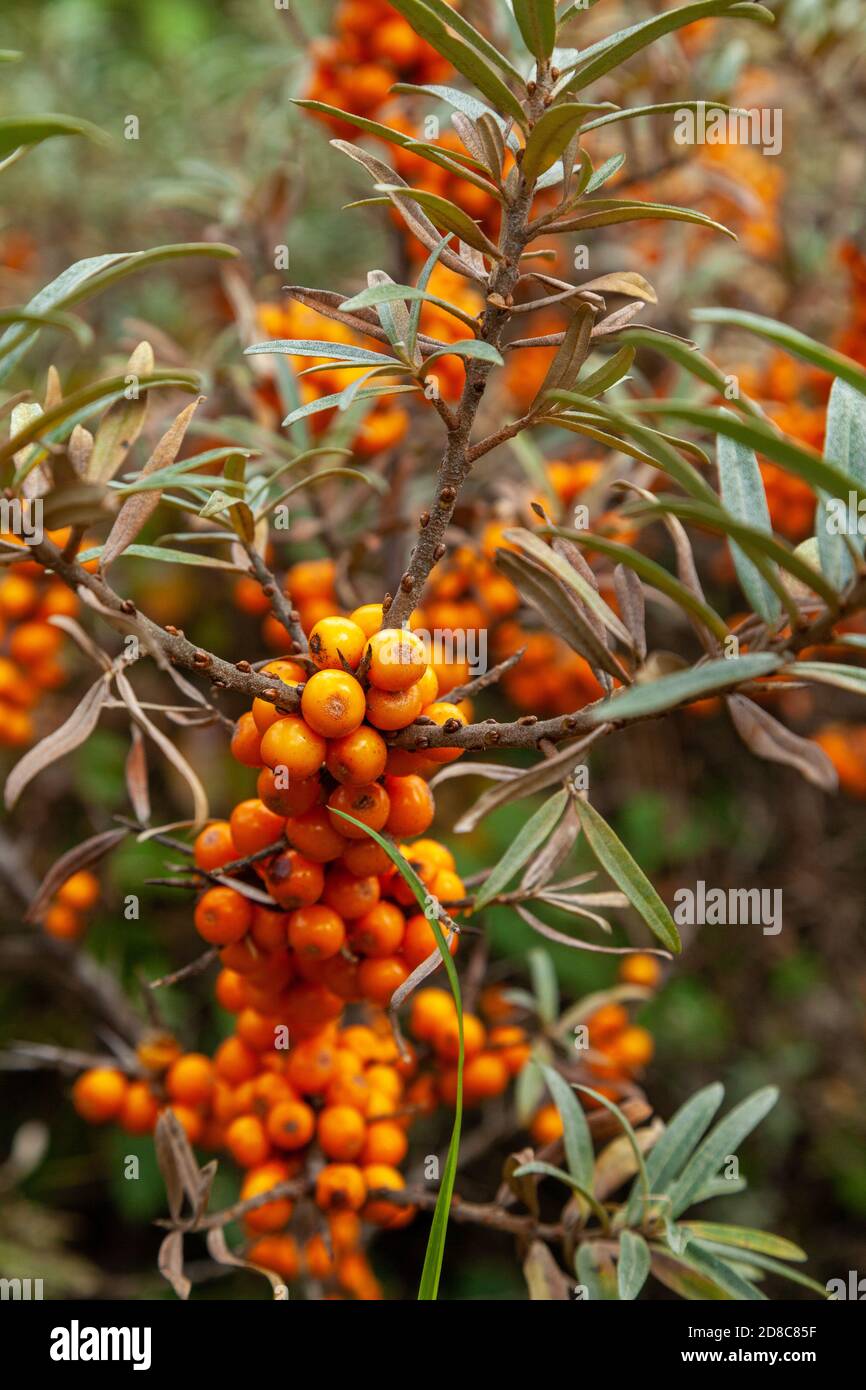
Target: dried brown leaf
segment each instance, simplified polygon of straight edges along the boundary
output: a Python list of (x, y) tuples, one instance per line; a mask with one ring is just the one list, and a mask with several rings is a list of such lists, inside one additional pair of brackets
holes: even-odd
[(73, 712), (63, 724), (27, 752), (15, 766), (7, 779), (4, 794), (4, 801), (7, 811), (13, 807), (24, 789), (35, 776), (86, 741), (98, 722), (100, 713), (108, 695), (108, 685), (105, 678), (100, 678), (85, 694)]
[(726, 698), (732, 720), (742, 740), (751, 751), (761, 758), (793, 767), (808, 781), (823, 791), (832, 793), (838, 789), (838, 774), (828, 756), (817, 743), (793, 733), (765, 709), (744, 696), (732, 695)]
[(117, 828), (102, 832), (73, 847), (58, 859), (48, 871), (28, 907), (25, 918), (29, 923), (38, 921), (57, 889), (73, 875), (81, 870), (89, 868), (119, 844), (130, 833), (124, 828)]

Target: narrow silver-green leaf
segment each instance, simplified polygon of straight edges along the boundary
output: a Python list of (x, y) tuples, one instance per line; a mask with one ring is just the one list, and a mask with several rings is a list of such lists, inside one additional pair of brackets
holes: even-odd
[(705, 1183), (716, 1176), (720, 1167), (736, 1150), (738, 1146), (766, 1116), (776, 1103), (779, 1093), (776, 1087), (768, 1086), (752, 1094), (732, 1110), (706, 1137), (670, 1190), (672, 1216), (676, 1217), (690, 1205), (695, 1195)]
[(564, 789), (555, 794), (539, 808), (520, 830), (479, 890), (475, 898), (474, 907), (476, 911), (483, 907), (501, 892), (551, 833), (567, 804), (569, 793)]
[(576, 804), (583, 832), (596, 858), (629, 900), (653, 933), (665, 947), (675, 953), (681, 951), (681, 942), (671, 914), (643, 871), (598, 811), (586, 801), (578, 800)]
[(563, 1139), (568, 1169), (571, 1175), (584, 1190), (591, 1191), (593, 1187), (594, 1173), (594, 1153), (592, 1140), (584, 1110), (570, 1085), (561, 1074), (552, 1067), (541, 1064), (540, 1068), (551, 1096), (559, 1112), (563, 1125)]
[[(722, 501), (727, 511), (753, 527), (772, 535), (772, 526), (762, 478), (755, 453), (746, 446), (720, 435), (717, 440), (717, 460)], [(770, 626), (774, 626), (781, 612), (781, 604), (777, 595), (764, 581), (759, 571), (739, 545), (728, 536), (728, 545), (743, 592), (756, 613)]]
[[(724, 1087), (719, 1083), (712, 1083), (688, 1099), (674, 1115), (646, 1160), (647, 1176), (651, 1194), (663, 1196), (679, 1174), (709, 1126), (724, 1097)], [(640, 1222), (645, 1215), (642, 1189), (640, 1183), (636, 1181), (629, 1196), (625, 1219), (630, 1225)]]
[(632, 1301), (637, 1298), (646, 1281), (650, 1271), (651, 1258), (649, 1249), (643, 1238), (636, 1232), (625, 1230), (620, 1237), (617, 1271), (619, 1294), (621, 1300)]

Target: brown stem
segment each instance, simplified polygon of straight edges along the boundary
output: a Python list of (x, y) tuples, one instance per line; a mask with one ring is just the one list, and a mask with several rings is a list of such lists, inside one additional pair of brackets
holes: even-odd
[(308, 651), (308, 645), (298, 612), (294, 609), (277, 580), (254, 545), (248, 542), (243, 542), (243, 547), (250, 561), (252, 571), (269, 601), (273, 615), (282, 625), (291, 639), (291, 655), (305, 655)]

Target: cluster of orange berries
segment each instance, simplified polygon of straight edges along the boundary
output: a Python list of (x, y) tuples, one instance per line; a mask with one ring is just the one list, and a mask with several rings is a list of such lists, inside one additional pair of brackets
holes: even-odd
[(46, 933), (58, 940), (75, 941), (82, 936), (86, 928), (86, 914), (91, 911), (99, 899), (100, 891), (99, 880), (89, 870), (80, 870), (67, 879), (58, 889), (48, 905), (42, 918), (42, 926)]
[(420, 85), (445, 81), (452, 71), (450, 65), (384, 0), (339, 0), (332, 21), (333, 36), (314, 44), (315, 67), (308, 95), (329, 105), (347, 108), (357, 115), (373, 116), (388, 99), (391, 87), (398, 80)]
[[(55, 616), (75, 616), (79, 607), (76, 597), (60, 580), (48, 578), (39, 562), (29, 559), (7, 565), (0, 574), (0, 708), (0, 746), (19, 747), (29, 743), (33, 736), (32, 711), (42, 692), (56, 688), (65, 681), (65, 672), (57, 657), (63, 638), (62, 631), (47, 620)], [(21, 538), (13, 533), (0, 533), (0, 540), (8, 544), (23, 545)], [(59, 545), (65, 544), (69, 532), (47, 533)]]

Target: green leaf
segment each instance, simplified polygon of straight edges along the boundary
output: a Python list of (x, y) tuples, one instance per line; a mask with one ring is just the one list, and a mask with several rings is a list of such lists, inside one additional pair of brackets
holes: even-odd
[[(620, 349), (598, 369), (587, 377), (579, 379), (576, 384), (582, 396), (588, 399), (593, 399), (602, 394), (623, 379), (629, 371), (634, 360), (635, 352), (633, 347), (625, 346)], [(548, 393), (552, 399), (561, 399), (560, 393), (555, 392)]]
[(719, 222), (695, 210), (673, 205), (657, 203), (607, 199), (588, 201), (580, 205), (590, 211), (571, 218), (566, 218), (551, 224), (546, 230), (550, 233), (575, 232), (640, 220), (662, 220), (686, 222), (711, 228), (735, 240), (736, 234)]
[(392, 89), (393, 93), (434, 96), (474, 120), (479, 120), (485, 115), (495, 122), (509, 147), (515, 152), (521, 147), (516, 136), (509, 128), (511, 123), (506, 121), (495, 111), (476, 98), (459, 89), (438, 84), (418, 85), (407, 83), (396, 83)]
[(413, 894), (419, 907), (431, 926), (447, 974), (455, 1005), (458, 1023), (458, 1051), (455, 1114), (449, 1147), (432, 1220), (418, 1296), (419, 1301), (435, 1301), (438, 1293), (447, 1229), (457, 1170), (462, 1120), (464, 1052), (462, 999), (459, 978), (437, 916), (430, 912), (430, 896), (417, 874), (394, 844), (353, 816), (338, 810), (338, 814), (369, 836), (384, 850)]
[[(289, 427), (297, 421), (326, 410), (338, 408), (344, 393), (340, 392), (321, 397), (295, 409), (282, 421), (283, 427)], [(364, 400), (417, 390), (416, 387), (405, 385), (383, 385), (365, 388), (358, 393), (357, 400)]]
[(548, 951), (542, 948), (533, 948), (526, 954), (532, 985), (532, 993), (539, 1018), (547, 1026), (555, 1022), (559, 1009), (559, 990), (555, 966)]
[(664, 593), (682, 608), (696, 617), (722, 642), (729, 636), (728, 626), (719, 614), (661, 566), (635, 549), (587, 532), (557, 527), (540, 528), (542, 534), (559, 535), (571, 540), (590, 550), (596, 550), (635, 571), (646, 583)]
[(24, 308), (11, 308), (0, 311), (0, 324), (25, 324), (31, 327), (55, 327), (73, 334), (80, 346), (85, 346), (94, 338), (90, 326), (74, 315), (57, 310), (46, 310), (40, 313)]
[(686, 1263), (667, 1248), (654, 1243), (650, 1245), (651, 1252), (651, 1273), (665, 1287), (684, 1299), (691, 1301), (721, 1301), (726, 1299), (727, 1295), (716, 1282)]
[(579, 798), (575, 804), (585, 837), (595, 857), (617, 885), (624, 893), (653, 933), (665, 947), (676, 954), (681, 950), (680, 938), (670, 913), (650, 882), (631, 855), (596, 809)]
[[(123, 557), (132, 556), (168, 563), (227, 570), (237, 573), (245, 572), (242, 566), (210, 556), (153, 545), (134, 543), (124, 547)], [(96, 546), (76, 556), (82, 564), (101, 557), (103, 546)]]
[(398, 368), (402, 365), (397, 358), (350, 344), (336, 343), (332, 341), (304, 340), (273, 340), (249, 346), (244, 351), (245, 355), (281, 353), (300, 357), (325, 357), (360, 365), (393, 365)]
[(823, 345), (798, 330), (769, 318), (748, 312), (722, 308), (695, 309), (691, 315), (696, 321), (741, 328), (777, 345), (786, 351), (843, 380), (861, 392), (866, 392), (866, 368), (847, 356)]
[[(672, 361), (698, 379), (713, 387), (721, 396), (725, 397), (731, 380), (708, 358), (693, 345), (670, 334), (654, 328), (629, 326), (617, 334), (617, 341), (631, 344), (638, 348), (643, 347), (656, 351)], [(758, 405), (745, 396), (739, 396), (728, 403), (747, 414), (766, 420), (764, 413)]]
[(88, 121), (64, 115), (41, 114), (0, 117), (0, 160), (22, 146), (30, 146), (58, 136), (81, 136), (102, 144), (109, 142), (106, 134)]
[(368, 288), (349, 299), (343, 301), (341, 308), (347, 312), (363, 308), (376, 307), (384, 303), (399, 301), (410, 301), (427, 302), (435, 304), (470, 326), (475, 327), (474, 320), (462, 310), (421, 287), (386, 283)]
[(624, 30), (602, 41), (597, 47), (601, 50), (587, 60), (587, 51), (582, 55), (576, 72), (560, 90), (580, 90), (622, 63), (658, 38), (705, 17), (717, 15), (722, 16), (731, 9), (734, 0), (697, 0), (697, 2), (664, 12)]
[(466, 213), (445, 197), (427, 190), (388, 184), (376, 184), (376, 190), (398, 199), (409, 199), (423, 208), (435, 223), (456, 235), (468, 245), (488, 256), (501, 261), (503, 255), (475, 221)]
[(680, 1176), (670, 1189), (671, 1213), (675, 1218), (691, 1204), (695, 1195), (707, 1181), (716, 1176), (719, 1168), (761, 1121), (775, 1104), (779, 1094), (777, 1088), (768, 1086), (752, 1094), (731, 1111), (706, 1137)]
[(448, 346), (433, 353), (425, 359), (424, 364), (425, 369), (438, 359), (450, 355), (456, 355), (469, 359), (478, 360), (500, 366), (504, 365), (504, 361), (499, 351), (491, 344), (479, 339), (469, 339), (452, 342)]
[(580, 103), (561, 103), (547, 108), (529, 134), (520, 167), (521, 174), (527, 184), (532, 185), (540, 175), (553, 166), (580, 127), (581, 122), (590, 107)]
[(608, 1287), (602, 1268), (603, 1256), (597, 1252), (593, 1242), (585, 1241), (578, 1246), (575, 1256), (575, 1270), (579, 1283), (586, 1287), (589, 1302), (611, 1301), (612, 1294)]
[(672, 673), (647, 684), (636, 684), (594, 706), (591, 711), (592, 723), (600, 723), (644, 717), (730, 689), (740, 684), (772, 673), (782, 668), (782, 658), (770, 653), (751, 653), (738, 657), (714, 659), (696, 667)]
[[(447, 233), (431, 251), (425, 262), (419, 275), (415, 288), (422, 293), (426, 292), (432, 274), (450, 238)], [(424, 300), (419, 297), (413, 300), (409, 315), (409, 330), (407, 346), (407, 350), (410, 360), (417, 361), (416, 348), (421, 314)]]
[[(754, 451), (721, 435), (717, 441), (717, 456), (721, 499), (727, 511), (752, 527), (772, 535), (772, 526), (762, 477)], [(781, 607), (778, 597), (764, 582), (759, 572), (740, 547), (728, 536), (728, 542), (734, 564), (743, 592), (754, 609), (769, 626), (773, 626), (779, 617)]]
[(590, 1207), (601, 1222), (606, 1225), (607, 1221), (607, 1216), (603, 1208), (594, 1196), (591, 1191), (585, 1188), (569, 1173), (549, 1163), (537, 1160), (533, 1160), (517, 1168), (512, 1176), (519, 1177), (529, 1174), (535, 1174), (552, 1177), (563, 1183), (577, 1193)]
[(732, 1246), (760, 1254), (765, 1254), (782, 1260), (803, 1261), (807, 1259), (806, 1252), (794, 1243), (774, 1234), (755, 1229), (726, 1224), (696, 1221), (682, 1222), (683, 1227), (703, 1242)]
[(539, 1068), (562, 1120), (564, 1145), (568, 1171), (583, 1190), (592, 1191), (594, 1171), (594, 1153), (592, 1140), (585, 1113), (571, 1086), (560, 1073), (550, 1066), (539, 1064)]
[(496, 66), (502, 66), (503, 57), (496, 49), (494, 58), (491, 45), (473, 30), (470, 42), (448, 30), (459, 28), (456, 13), (448, 7), (446, 22), (423, 0), (391, 0), (393, 7), (410, 23), (411, 27), (477, 87), (497, 111), (510, 114), (521, 126), (526, 126), (526, 115), (518, 99), (496, 71)]
[[(470, 47), (476, 50), (493, 65), (500, 68), (503, 73), (523, 87), (524, 83), (521, 74), (504, 53), (492, 43), (455, 8), (444, 0), (423, 0), (424, 4), (446, 25), (462, 37)], [(399, 4), (393, 4), (394, 8), (400, 9)]]
[[(713, 1083), (698, 1092), (682, 1105), (670, 1121), (661, 1137), (653, 1147), (646, 1161), (647, 1177), (651, 1194), (663, 1196), (677, 1177), (696, 1146), (706, 1131), (724, 1096), (724, 1087), (719, 1083)], [(641, 1185), (636, 1178), (626, 1206), (625, 1219), (630, 1225), (643, 1220), (645, 1212)]]
[(557, 29), (556, 4), (554, 0), (513, 0), (513, 10), (524, 41), (530, 52), (541, 62), (549, 59), (556, 45)]
[(625, 1230), (620, 1237), (617, 1270), (619, 1296), (622, 1301), (632, 1301), (637, 1298), (650, 1272), (651, 1257), (649, 1249), (643, 1238), (636, 1232)]
[(838, 663), (797, 661), (786, 668), (783, 673), (790, 678), (808, 680), (816, 683), (829, 685), (861, 695), (866, 695), (866, 669)]
[(564, 789), (555, 794), (538, 809), (517, 834), (476, 894), (474, 904), (475, 912), (485, 906), (504, 889), (518, 871), (547, 839), (562, 815), (569, 798), (569, 793)]
[[(841, 378), (835, 378), (831, 389), (827, 412), (824, 451), (825, 459), (838, 467), (854, 480), (861, 489), (866, 485), (866, 396)], [(847, 497), (841, 499), (846, 525), (844, 533), (829, 524), (833, 513), (828, 495), (821, 491), (816, 518), (816, 533), (822, 570), (835, 588), (842, 589), (853, 576), (854, 566), (849, 544), (853, 545), (862, 555), (864, 538), (857, 533), (849, 534), (847, 523)]]
[(584, 1085), (577, 1085), (577, 1089), (593, 1098), (598, 1105), (608, 1110), (616, 1118), (620, 1125), (631, 1149), (635, 1162), (639, 1182), (644, 1195), (648, 1199), (650, 1192), (645, 1159), (633, 1127), (620, 1107), (599, 1091)]
[(591, 194), (601, 187), (621, 169), (626, 161), (626, 155), (621, 153), (609, 158), (592, 174), (584, 190), (586, 194)]
[(725, 1260), (704, 1247), (698, 1241), (690, 1241), (686, 1253), (678, 1257), (681, 1262), (703, 1274), (714, 1282), (728, 1298), (740, 1301), (765, 1301), (766, 1297), (755, 1285), (741, 1275)]
[[(778, 1276), (805, 1288), (825, 1299), (829, 1298), (826, 1286), (821, 1284), (805, 1275), (801, 1270), (794, 1268), (767, 1255), (750, 1252), (748, 1258), (749, 1264)], [(702, 1241), (701, 1248), (722, 1256), (730, 1255), (730, 1251), (726, 1246)]]
[[(806, 561), (785, 541), (760, 529), (747, 525), (719, 507), (660, 493), (655, 503), (635, 502), (623, 507), (623, 513), (629, 515), (643, 515), (658, 512), (667, 512), (685, 521), (691, 521), (708, 529), (734, 538), (755, 557), (765, 556), (821, 596), (831, 608), (838, 608), (839, 597), (823, 575)], [(764, 568), (764, 578), (772, 583), (772, 572)]]
[[(590, 131), (618, 121), (635, 119), (643, 116), (683, 111), (705, 112), (709, 104), (705, 101), (685, 100), (687, 101), (671, 101), (630, 108), (619, 109), (592, 120), (582, 127), (582, 131)], [(714, 101), (711, 104), (713, 110), (719, 110), (727, 113), (735, 109), (722, 102)]]

